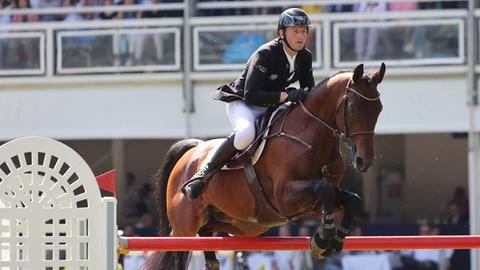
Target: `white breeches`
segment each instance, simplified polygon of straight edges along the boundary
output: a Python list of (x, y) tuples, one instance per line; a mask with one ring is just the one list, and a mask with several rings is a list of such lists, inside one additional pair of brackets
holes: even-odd
[(235, 134), (234, 143), (234, 147), (238, 150), (244, 150), (254, 141), (255, 137), (255, 120), (260, 117), (266, 112), (267, 108), (263, 107), (249, 106), (243, 101), (240, 100), (227, 103), (226, 108), (226, 112), (232, 126)]

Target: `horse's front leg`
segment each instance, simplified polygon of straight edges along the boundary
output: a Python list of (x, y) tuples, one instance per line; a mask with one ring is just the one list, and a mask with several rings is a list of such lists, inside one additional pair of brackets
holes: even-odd
[(333, 244), (334, 248), (338, 251), (342, 249), (345, 238), (349, 233), (352, 224), (355, 218), (360, 212), (362, 208), (362, 199), (356, 194), (352, 192), (341, 190), (337, 188), (335, 191), (335, 195), (336, 203), (343, 207), (343, 217), (337, 230), (337, 234), (335, 237)]
[(313, 256), (318, 259), (323, 259), (330, 254), (331, 254), (334, 249), (333, 244), (336, 233), (333, 210), (334, 206), (335, 191), (332, 185), (327, 180), (324, 179), (320, 180), (315, 180), (293, 181), (288, 184), (288, 194), (283, 201), (285, 206), (300, 205), (298, 204), (311, 203), (306, 209), (312, 209), (312, 202), (320, 201), (322, 205), (323, 219), (323, 234), (315, 233), (310, 240), (310, 248)]
[(322, 179), (316, 183), (314, 190), (316, 194), (320, 200), (322, 204), (323, 216), (322, 215), (323, 223), (323, 233), (316, 232), (311, 239), (309, 243), (312, 255), (313, 256), (318, 259), (324, 259), (333, 252), (333, 245), (336, 233), (336, 230), (334, 220), (334, 207), (335, 191), (333, 187), (326, 179)]

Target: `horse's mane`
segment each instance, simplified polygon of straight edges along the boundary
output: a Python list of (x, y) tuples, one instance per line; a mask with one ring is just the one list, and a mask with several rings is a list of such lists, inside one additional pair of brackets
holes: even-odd
[(323, 85), (327, 83), (330, 79), (336, 76), (336, 75), (345, 73), (352, 72), (352, 70), (348, 69), (344, 69), (346, 70), (340, 70), (336, 72), (331, 75), (330, 75), (322, 80), (321, 82), (314, 86), (312, 90), (316, 90), (322, 88)]

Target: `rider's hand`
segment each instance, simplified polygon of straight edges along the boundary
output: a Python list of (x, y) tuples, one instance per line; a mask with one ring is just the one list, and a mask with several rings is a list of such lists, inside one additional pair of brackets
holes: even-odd
[(283, 103), (287, 101), (288, 95), (288, 93), (286, 92), (281, 92), (280, 94), (280, 98), (279, 103)]
[(306, 98), (308, 94), (305, 90), (300, 88), (301, 89), (297, 89), (288, 91), (288, 96), (287, 100), (289, 101), (296, 102), (301, 101), (303, 102)]

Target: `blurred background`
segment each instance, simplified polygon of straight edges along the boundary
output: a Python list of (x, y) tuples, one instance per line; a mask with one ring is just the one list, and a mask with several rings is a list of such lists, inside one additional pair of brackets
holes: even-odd
[[(384, 108), (376, 129), (377, 162), (365, 175), (358, 174), (349, 165), (342, 186), (363, 196), (363, 214), (356, 223), (355, 235), (469, 234), (469, 194), (476, 194), (472, 185), (477, 179), (478, 134), (476, 76), (480, 70), (478, 41), (479, 1), (380, 0), (254, 1), (96, 0), (2, 0), (0, 14), (0, 141), (7, 141), (17, 137), (36, 135), (61, 140), (79, 153), (97, 175), (113, 168), (117, 169), (118, 221), (125, 235), (156, 235), (157, 211), (153, 199), (150, 178), (158, 169), (169, 146), (176, 140), (193, 137), (205, 139), (226, 136), (230, 130), (223, 103), (211, 100), (210, 94), (219, 86), (238, 77), (250, 55), (262, 44), (276, 37), (276, 23), (281, 10), (297, 6), (308, 12), (313, 22), (308, 47), (312, 52), (316, 83), (340, 69), (350, 69), (361, 63), (365, 63), (367, 72), (374, 72), (384, 61), (387, 66), (386, 77), (380, 87)], [(357, 253), (345, 252), (321, 263), (311, 261), (304, 253), (284, 252), (242, 254), (230, 253), (222, 255), (222, 269), (294, 269), (368, 269), (356, 260), (372, 258), (371, 269), (470, 269), (470, 251), (433, 251), (422, 254), (406, 252)], [(288, 226), (272, 229), (267, 235), (308, 235), (318, 229), (318, 221), (304, 218)], [(126, 269), (135, 269), (144, 259), (144, 254), (132, 254), (121, 259)], [(201, 256), (194, 256), (193, 269), (201, 269)]]

